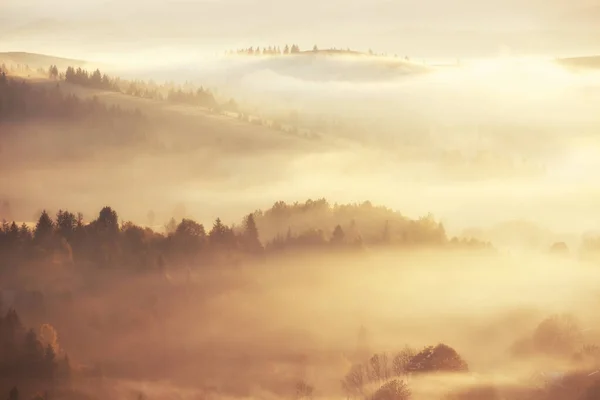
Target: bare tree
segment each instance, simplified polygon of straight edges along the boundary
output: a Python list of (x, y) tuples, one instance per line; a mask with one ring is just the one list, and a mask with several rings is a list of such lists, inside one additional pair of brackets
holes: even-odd
[(368, 375), (371, 382), (378, 382), (387, 381), (391, 377), (391, 373), (388, 356), (386, 353), (379, 353), (381, 354), (376, 354), (371, 357), (368, 364), (369, 366)]
[(301, 380), (296, 383), (295, 394), (295, 399), (299, 400), (302, 399), (312, 399), (314, 391), (314, 387), (310, 385), (305, 381)]
[(357, 364), (352, 366), (350, 370), (344, 377), (342, 381), (342, 387), (348, 398), (349, 397), (363, 397), (364, 393), (364, 386), (366, 382), (367, 378), (365, 369), (362, 364)]
[(395, 376), (399, 376), (406, 375), (408, 371), (406, 370), (407, 366), (412, 358), (416, 355), (416, 351), (413, 349), (407, 346), (403, 350), (396, 354), (392, 361), (392, 370)]

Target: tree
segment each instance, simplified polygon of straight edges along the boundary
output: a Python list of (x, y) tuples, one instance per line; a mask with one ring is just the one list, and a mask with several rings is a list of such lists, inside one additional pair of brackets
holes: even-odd
[(43, 210), (39, 218), (35, 228), (34, 235), (34, 240), (38, 243), (51, 237), (53, 232), (54, 226), (53, 222), (46, 210)]
[(330, 241), (331, 244), (336, 245), (340, 245), (344, 244), (345, 236), (344, 232), (340, 225), (338, 223), (334, 229)]
[(175, 234), (179, 236), (183, 236), (199, 238), (204, 238), (206, 235), (204, 227), (202, 224), (200, 224), (193, 220), (184, 218), (177, 226), (176, 231), (175, 229)]
[(58, 69), (56, 66), (57, 65), (52, 65), (49, 67), (48, 74), (49, 78), (52, 79), (57, 79), (59, 74)]
[(66, 68), (65, 75), (65, 81), (68, 82), (72, 83), (74, 80), (75, 72), (73, 67), (70, 66)]
[(61, 236), (70, 241), (74, 236), (77, 225), (77, 220), (76, 216), (72, 213), (65, 211), (59, 210), (56, 217), (56, 232)]
[(112, 86), (112, 84), (109, 77), (105, 74), (102, 76), (101, 87), (104, 89), (113, 89)]
[(583, 336), (577, 320), (571, 315), (567, 314), (554, 315), (542, 321), (534, 331), (532, 339), (533, 349), (537, 352), (550, 355), (563, 356), (569, 356), (573, 354), (577, 347), (581, 346), (583, 340)]
[(298, 400), (303, 399), (312, 399), (312, 398), (314, 391), (314, 387), (310, 385), (306, 382), (302, 380), (296, 383), (295, 398), (296, 399)]
[(551, 254), (562, 255), (568, 255), (569, 251), (568, 246), (563, 242), (556, 242), (551, 245), (551, 246), (549, 250)]
[(389, 244), (391, 241), (391, 235), (390, 231), (389, 220), (386, 220), (382, 234), (382, 242), (385, 244)]
[(393, 379), (380, 387), (370, 398), (370, 400), (409, 400), (411, 397), (411, 392), (407, 385), (403, 380)]
[(406, 366), (406, 371), (413, 373), (451, 372), (468, 372), (468, 365), (453, 348), (444, 344), (439, 344), (436, 346), (430, 346), (423, 349), (423, 350), (412, 357)]
[(349, 371), (344, 377), (342, 381), (342, 388), (347, 395), (348, 396), (357, 397), (361, 397), (364, 393), (364, 387), (367, 379), (366, 372), (362, 364), (356, 364), (351, 367)]
[(54, 379), (54, 374), (56, 365), (55, 364), (56, 354), (54, 349), (52, 345), (48, 344), (45, 349), (44, 354), (44, 365), (48, 378), (53, 379)]
[(172, 217), (167, 224), (165, 224), (164, 228), (167, 235), (170, 235), (175, 233), (178, 225), (175, 219)]
[(96, 69), (93, 73), (90, 78), (90, 85), (95, 88), (102, 88), (102, 75), (99, 69)]
[(283, 53), (284, 54), (286, 55), (290, 53), (290, 49), (288, 45), (286, 44), (284, 48)]
[(250, 252), (257, 252), (262, 250), (263, 248), (259, 238), (259, 233), (255, 221), (254, 215), (251, 213), (246, 216), (244, 220), (243, 245), (246, 250)]
[(97, 219), (95, 222), (95, 226), (98, 231), (105, 232), (110, 234), (114, 234), (118, 233), (119, 229), (118, 216), (116, 212), (111, 207), (107, 206), (101, 210)]
[(214, 223), (212, 228), (209, 234), (209, 239), (211, 244), (218, 245), (224, 244), (226, 233), (226, 227), (218, 217)]
[(52, 325), (48, 324), (43, 324), (40, 328), (40, 332), (39, 337), (42, 344), (47, 347), (48, 346), (52, 347), (53, 351), (57, 354), (59, 352), (58, 335), (56, 329)]
[(374, 354), (369, 360), (369, 369), (368, 371), (370, 381), (379, 382), (386, 381), (390, 378), (391, 374), (388, 361), (388, 357), (386, 353), (379, 354)]
[(9, 395), (9, 400), (19, 400), (19, 392), (17, 386), (15, 386), (10, 390)]
[(407, 346), (401, 351), (395, 355), (392, 361), (392, 370), (395, 376), (400, 376), (404, 375), (408, 372), (407, 367), (410, 361), (417, 353), (411, 348)]
[(174, 240), (178, 249), (184, 253), (189, 254), (193, 254), (198, 252), (204, 244), (206, 239), (206, 234), (204, 226), (190, 219), (186, 219), (184, 218), (177, 227), (173, 235)]
[(318, 48), (316, 44), (313, 46), (313, 50), (312, 51), (314, 52), (318, 52)]

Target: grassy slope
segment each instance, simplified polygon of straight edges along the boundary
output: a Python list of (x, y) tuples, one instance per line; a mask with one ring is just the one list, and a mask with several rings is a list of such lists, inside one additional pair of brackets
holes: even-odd
[(82, 67), (88, 64), (86, 61), (58, 57), (47, 55), (38, 54), (23, 52), (0, 52), (0, 63), (13, 64), (24, 64), (29, 65), (33, 70), (41, 67), (46, 69), (51, 65), (55, 65), (60, 69), (64, 69), (69, 66), (80, 66)]
[[(137, 108), (143, 113), (174, 128), (175, 132), (169, 132), (169, 136), (176, 135), (193, 134), (193, 140), (198, 144), (215, 145), (219, 147), (242, 147), (248, 150), (269, 149), (267, 148), (303, 150), (315, 150), (325, 145), (323, 140), (316, 141), (270, 128), (270, 127), (239, 121), (233, 113), (222, 115), (212, 113), (206, 108), (184, 105), (180, 105), (129, 96), (125, 94), (99, 90), (61, 82), (59, 87), (67, 93), (73, 93), (82, 98), (90, 98), (96, 96), (101, 102), (118, 105), (124, 109), (133, 109)], [(29, 81), (34, 84), (49, 87), (56, 86), (56, 82), (43, 78), (30, 77)]]

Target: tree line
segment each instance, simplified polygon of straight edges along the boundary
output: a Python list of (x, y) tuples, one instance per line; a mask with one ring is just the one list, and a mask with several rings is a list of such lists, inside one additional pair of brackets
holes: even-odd
[(271, 121), (258, 117), (253, 117), (240, 111), (238, 103), (232, 98), (219, 104), (212, 91), (201, 86), (199, 88), (187, 81), (183, 84), (177, 84), (170, 82), (159, 84), (151, 80), (147, 81), (141, 80), (128, 80), (108, 76), (97, 69), (91, 72), (81, 68), (68, 67), (66, 73), (61, 73), (55, 65), (51, 65), (46, 72), (42, 70), (42, 74), (47, 74), (51, 80), (63, 81), (85, 87), (116, 92), (135, 97), (176, 104), (204, 107), (215, 113), (220, 114), (227, 112), (237, 114), (237, 119), (251, 124), (266, 126), (275, 130), (305, 137), (309, 139), (316, 139), (320, 136), (311, 129), (302, 129), (298, 128), (299, 120), (297, 112), (291, 112), (287, 118), (279, 116), (276, 120)]
[[(269, 46), (267, 47), (253, 46), (246, 48), (241, 48), (234, 50), (229, 50), (224, 53), (227, 55), (239, 55), (262, 56), (275, 56), (290, 55), (302, 53), (319, 52), (321, 51), (332, 54), (367, 54), (373, 57), (387, 57), (388, 53), (377, 53), (370, 49), (365, 53), (347, 48), (340, 48), (332, 47), (334, 48), (321, 49), (315, 44), (310, 51), (302, 51), (298, 45), (294, 44), (290, 46), (286, 44), (282, 49), (278, 46)], [(404, 60), (409, 62), (409, 57), (405, 55)], [(394, 54), (394, 58), (398, 58), (398, 54)]]
[(298, 45), (294, 44), (290, 46), (286, 44), (282, 50), (279, 46), (271, 46), (260, 48), (260, 46), (255, 47), (251, 46), (251, 47), (234, 50), (227, 51), (226, 54), (231, 55), (237, 54), (238, 55), (284, 55), (295, 54), (300, 53), (300, 48)]
[(119, 105), (108, 106), (100, 102), (97, 97), (82, 99), (76, 95), (63, 93), (59, 85), (49, 89), (28, 83), (24, 80), (8, 77), (4, 71), (0, 75), (0, 121), (15, 120), (15, 121), (40, 119), (44, 120), (69, 118), (73, 120), (92, 118), (99, 121), (104, 120), (120, 119), (122, 121), (128, 120), (137, 123), (145, 119), (138, 108), (132, 111), (122, 109)]
[(162, 233), (127, 221), (120, 221), (117, 212), (110, 207), (104, 207), (92, 222), (85, 222), (82, 214), (61, 210), (53, 217), (46, 211), (42, 212), (34, 227), (4, 221), (0, 229), (0, 258), (8, 268), (16, 268), (20, 265), (33, 265), (50, 261), (54, 263), (95, 265), (100, 267), (123, 266), (143, 270), (162, 270), (171, 264), (187, 263), (198, 264), (228, 262), (245, 257), (261, 257), (283, 251), (358, 251), (368, 246), (390, 246), (402, 248), (412, 248), (422, 246), (436, 247), (490, 249), (489, 243), (447, 237), (443, 226), (429, 217), (412, 220), (384, 208), (373, 207), (369, 202), (358, 205), (331, 206), (324, 200), (314, 201), (310, 200), (304, 203), (287, 204), (279, 201), (269, 209), (248, 214), (239, 224), (226, 224), (218, 217), (209, 228), (189, 217), (177, 221), (171, 219)]
[[(48, 68), (48, 76), (52, 79), (64, 80), (65, 82), (95, 89), (112, 91), (121, 93), (136, 97), (161, 101), (198, 106), (209, 108), (217, 108), (218, 104), (212, 92), (202, 87), (197, 88), (188, 82), (183, 85), (177, 85), (172, 82), (159, 84), (153, 81), (133, 80), (128, 80), (111, 77), (97, 69), (92, 72), (90, 72), (80, 67), (76, 68), (69, 66), (64, 74), (60, 74), (56, 66), (53, 65)], [(226, 108), (230, 108), (236, 103), (231, 100), (223, 105)]]

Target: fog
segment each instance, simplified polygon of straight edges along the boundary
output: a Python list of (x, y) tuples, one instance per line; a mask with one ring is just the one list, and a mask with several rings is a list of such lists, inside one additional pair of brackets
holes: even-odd
[[(599, 127), (600, 70), (567, 67), (561, 60), (505, 54), (485, 59), (426, 61), (400, 55), (342, 54), (326, 51), (271, 56), (181, 54), (174, 48), (141, 61), (116, 55), (81, 61), (0, 52), (0, 64), (8, 64), (0, 82), (0, 221), (0, 323), (0, 390), (8, 392), (16, 384), (27, 399), (39, 391), (52, 399), (201, 399), (361, 398), (367, 400), (408, 400), (409, 396), (389, 395), (389, 384), (409, 388), (413, 399), (518, 399), (589, 400), (581, 394), (598, 384), (593, 374), (599, 367), (600, 322), (595, 312), (600, 296), (598, 263), (597, 208), (600, 197), (593, 172), (600, 167)], [(542, 370), (569, 374), (564, 391), (535, 381), (533, 373)], [(498, 391), (496, 395), (444, 396), (471, 386)], [(53, 340), (37, 328), (50, 323)], [(66, 67), (83, 65), (91, 74)]]
[[(19, 182), (7, 197), (27, 203), (27, 198), (37, 199), (37, 191), (48, 192), (43, 186), (30, 186), (32, 173), (53, 176), (60, 173), (67, 185), (65, 195), (46, 197), (47, 206), (56, 211), (68, 197), (88, 215), (107, 201), (136, 221), (143, 222), (148, 209), (164, 208), (160, 214), (166, 221), (175, 205), (183, 202), (189, 215), (208, 222), (218, 214), (230, 221), (238, 218), (249, 208), (263, 208), (279, 199), (291, 201), (322, 197), (342, 203), (369, 200), (390, 206), (414, 217), (432, 212), (455, 232), (474, 226), (490, 225), (514, 218), (531, 220), (557, 231), (574, 233), (596, 228), (590, 216), (599, 196), (589, 172), (597, 167), (598, 143), (593, 133), (600, 125), (600, 117), (596, 111), (600, 72), (570, 70), (550, 59), (503, 57), (442, 67), (399, 58), (314, 55), (310, 53), (287, 57), (249, 57), (239, 56), (204, 58), (184, 68), (149, 65), (118, 64), (118, 59), (106, 63), (109, 73), (126, 78), (189, 81), (215, 90), (219, 99), (235, 98), (244, 112), (266, 119), (297, 114), (299, 128), (306, 126), (322, 138), (314, 141), (261, 131), (258, 127), (232, 127), (230, 123), (203, 117), (188, 109), (160, 109), (163, 121), (156, 140), (164, 146), (144, 155), (126, 156), (131, 151), (123, 148), (114, 174), (105, 172), (92, 187), (88, 177), (97, 175), (109, 153), (103, 152), (97, 161), (60, 162), (64, 167), (45, 165), (41, 169), (3, 172), (4, 187)], [(44, 147), (37, 138), (35, 147), (22, 137), (10, 156), (30, 164)], [(122, 100), (111, 95), (106, 100), (137, 107), (154, 114), (159, 110), (155, 104)], [(110, 191), (98, 198), (99, 184), (109, 177), (113, 185), (121, 181), (126, 190)], [(131, 204), (141, 191), (152, 193), (157, 204)], [(28, 221), (41, 207), (30, 205), (17, 217)], [(211, 135), (196, 135), (201, 130)]]
[(593, 311), (598, 301), (597, 270), (571, 261), (539, 256), (513, 258), (432, 251), (424, 253), (379, 252), (354, 258), (343, 255), (276, 259), (260, 265), (251, 264), (235, 269), (195, 270), (190, 277), (173, 269), (170, 280), (129, 276), (114, 272), (94, 273), (94, 286), (71, 286), (74, 303), (55, 303), (48, 315), (73, 359), (91, 360), (103, 366), (104, 384), (81, 389), (97, 393), (112, 393), (119, 398), (129, 398), (141, 391), (148, 397), (169, 398), (195, 398), (200, 395), (237, 398), (284, 398), (293, 395), (295, 381), (303, 379), (317, 387), (317, 398), (341, 398), (339, 383), (361, 345), (358, 334), (360, 325), (367, 327), (366, 345), (371, 352), (395, 352), (407, 345), (417, 348), (442, 342), (451, 344), (468, 362), (472, 374), (465, 377), (417, 376), (409, 381), (415, 398), (436, 399), (453, 387), (491, 383), (507, 390), (513, 385), (526, 385), (535, 370), (551, 371), (572, 368), (569, 360), (516, 356), (511, 349), (515, 343), (532, 335), (538, 324), (550, 315), (566, 313), (576, 316), (582, 334), (581, 343), (592, 343), (599, 338), (597, 315)]

